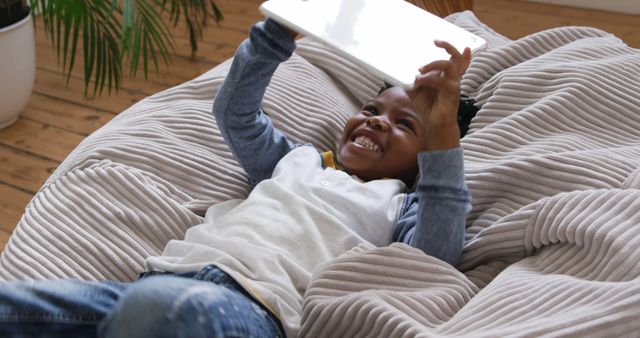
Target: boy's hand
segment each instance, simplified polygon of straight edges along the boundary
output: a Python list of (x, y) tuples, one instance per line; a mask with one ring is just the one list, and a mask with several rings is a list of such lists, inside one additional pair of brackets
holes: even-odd
[(427, 137), (426, 149), (431, 151), (448, 149), (458, 147), (460, 137), (457, 122), (457, 115), (460, 93), (460, 78), (469, 66), (471, 55), (470, 48), (466, 48), (461, 55), (454, 46), (444, 41), (436, 40), (435, 45), (446, 50), (450, 56), (449, 60), (435, 61), (421, 68), (420, 73), (415, 80), (413, 88), (409, 91), (409, 95), (412, 99), (414, 107), (417, 113), (422, 115), (424, 127)]
[(269, 22), (270, 25), (274, 25), (279, 27), (279, 29), (291, 36), (294, 40), (296, 39), (299, 33), (297, 31), (293, 30), (271, 18), (266, 18), (264, 23)]

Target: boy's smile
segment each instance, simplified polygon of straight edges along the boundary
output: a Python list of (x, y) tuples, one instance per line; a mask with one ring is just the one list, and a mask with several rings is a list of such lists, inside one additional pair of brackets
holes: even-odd
[(385, 150), (379, 138), (374, 131), (368, 127), (364, 127), (358, 129), (353, 132), (350, 138), (350, 142), (348, 142), (348, 146), (353, 146), (358, 150), (362, 149), (363, 151), (368, 152), (382, 153)]
[(344, 128), (338, 152), (338, 160), (348, 174), (356, 175), (365, 181), (383, 178), (394, 178), (402, 180), (408, 185), (412, 184), (418, 172), (417, 153), (426, 149), (425, 136), (421, 118), (413, 109), (410, 98), (404, 90), (398, 87), (392, 87), (385, 90), (374, 99), (364, 104), (360, 111), (349, 119)]

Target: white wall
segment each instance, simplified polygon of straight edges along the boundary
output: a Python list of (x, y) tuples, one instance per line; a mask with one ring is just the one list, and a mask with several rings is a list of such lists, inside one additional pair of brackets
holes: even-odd
[(526, 1), (545, 3), (562, 5), (567, 6), (578, 7), (602, 10), (618, 12), (629, 14), (640, 14), (640, 0), (528, 0)]

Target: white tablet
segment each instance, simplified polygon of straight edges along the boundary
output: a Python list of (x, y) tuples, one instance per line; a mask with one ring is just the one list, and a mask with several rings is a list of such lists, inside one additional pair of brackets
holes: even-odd
[(361, 65), (373, 74), (392, 84), (406, 88), (411, 87), (420, 67), (438, 59), (449, 59), (449, 55), (442, 49), (435, 46), (433, 40), (438, 39), (448, 41), (461, 52), (467, 46), (474, 52), (484, 47), (485, 41), (479, 37), (403, 0), (270, 0), (263, 3), (260, 7), (261, 12), (266, 16), (294, 30), (323, 42), (332, 47), (347, 58)]

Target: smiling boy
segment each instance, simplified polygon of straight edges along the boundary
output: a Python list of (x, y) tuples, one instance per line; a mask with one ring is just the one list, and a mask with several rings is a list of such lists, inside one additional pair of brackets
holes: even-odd
[(449, 52), (451, 59), (432, 63), (422, 68), (412, 91), (390, 86), (368, 102), (346, 122), (337, 152), (319, 150), (309, 145), (294, 144), (274, 126), (260, 107), (264, 93), (278, 65), (289, 58), (295, 49), (294, 34), (270, 19), (253, 26), (249, 38), (239, 46), (229, 72), (214, 101), (213, 110), (222, 135), (254, 187), (246, 200), (215, 205), (207, 213), (208, 223), (189, 229), (183, 241), (170, 241), (161, 257), (152, 257), (147, 260), (147, 269), (177, 272), (194, 271), (210, 264), (229, 275), (250, 294), (252, 299), (279, 319), (287, 336), (295, 336), (299, 324), (302, 299), (312, 272), (318, 265), (330, 260), (357, 246), (385, 246), (395, 241), (404, 242), (455, 266), (462, 250), (466, 215), (470, 207), (470, 196), (464, 181), (463, 162), (457, 123), (460, 77), (469, 63), (470, 55), (468, 50), (461, 54), (446, 42), (435, 42)]
[(319, 265), (335, 258), (356, 247), (384, 246), (396, 242), (404, 242), (455, 266), (462, 250), (466, 215), (470, 207), (470, 195), (464, 182), (463, 161), (456, 116), (460, 91), (459, 77), (469, 64), (469, 50), (461, 54), (446, 42), (435, 42), (452, 56), (449, 60), (434, 62), (422, 68), (412, 91), (394, 87), (383, 90), (347, 121), (337, 152), (322, 152), (309, 145), (295, 145), (275, 127), (260, 108), (264, 93), (278, 65), (289, 58), (295, 49), (294, 34), (269, 19), (253, 26), (249, 39), (240, 45), (229, 72), (214, 101), (213, 111), (226, 143), (248, 175), (253, 189), (245, 200), (231, 200), (209, 207), (204, 223), (190, 228), (183, 239), (170, 241), (161, 256), (149, 257), (145, 263), (149, 273), (134, 283), (74, 281), (70, 280), (4, 284), (0, 288), (0, 328), (0, 336), (30, 332), (46, 332), (53, 336), (97, 335), (108, 337), (295, 337), (299, 328), (302, 300), (312, 273)]
[(412, 109), (411, 102), (405, 91), (397, 87), (392, 87), (382, 91), (377, 97), (365, 103), (358, 113), (351, 117), (345, 125), (337, 155), (339, 162), (344, 170), (364, 180), (369, 181), (386, 177), (399, 179), (411, 188), (418, 172), (417, 154), (426, 148), (426, 138), (421, 127), (423, 119)]

